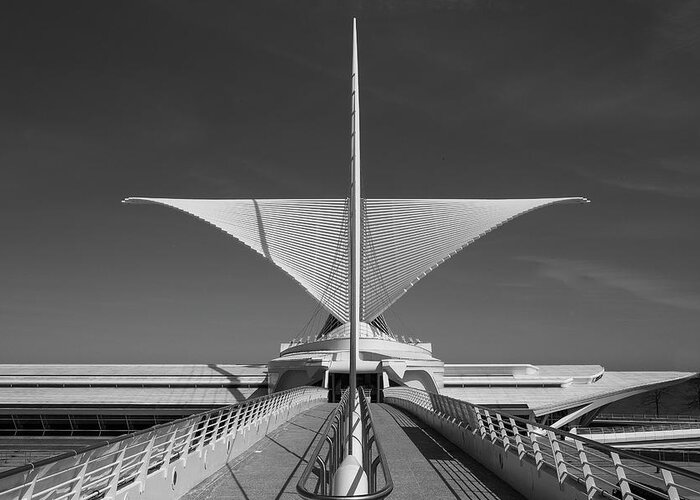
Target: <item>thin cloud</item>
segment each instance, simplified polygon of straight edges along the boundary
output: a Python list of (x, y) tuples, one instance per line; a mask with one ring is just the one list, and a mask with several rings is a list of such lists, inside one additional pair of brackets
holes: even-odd
[(696, 198), (700, 197), (700, 186), (684, 184), (660, 183), (654, 183), (631, 179), (601, 178), (600, 181), (606, 184), (628, 190), (658, 194), (671, 197), (690, 198)]
[(558, 281), (570, 288), (577, 290), (589, 289), (592, 283), (597, 286), (624, 291), (642, 300), (659, 305), (700, 312), (700, 294), (694, 293), (685, 293), (677, 288), (670, 280), (651, 277), (628, 270), (586, 261), (532, 257), (521, 257), (520, 260), (534, 263), (538, 265), (538, 271), (541, 276)]
[[(630, 191), (642, 192), (678, 198), (700, 198), (700, 179), (698, 175), (700, 168), (700, 161), (696, 162), (689, 159), (679, 160), (668, 158), (644, 159), (635, 154), (622, 154), (608, 160), (603, 164), (594, 166), (596, 161), (592, 159), (589, 166), (575, 165), (571, 166), (572, 170), (582, 177), (593, 180), (606, 185)], [(619, 163), (614, 167), (609, 164), (614, 161)]]

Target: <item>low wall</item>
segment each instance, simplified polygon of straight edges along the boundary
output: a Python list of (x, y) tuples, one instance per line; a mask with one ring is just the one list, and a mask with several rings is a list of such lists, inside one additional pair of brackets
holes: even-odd
[(327, 402), (327, 396), (325, 392), (322, 399), (300, 403), (285, 409), (281, 409), (253, 423), (239, 429), (234, 433), (224, 436), (204, 446), (196, 452), (173, 462), (165, 469), (148, 477), (144, 491), (141, 495), (138, 485), (132, 488), (125, 488), (118, 493), (114, 500), (132, 500), (136, 498), (147, 500), (161, 500), (167, 498), (179, 498), (223, 467), (229, 462), (247, 450), (268, 434), (297, 415), (319, 404)]

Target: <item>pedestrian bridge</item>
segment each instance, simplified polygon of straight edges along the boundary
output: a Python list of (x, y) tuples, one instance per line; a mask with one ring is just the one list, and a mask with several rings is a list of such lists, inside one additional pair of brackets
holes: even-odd
[[(382, 444), (381, 451), (394, 483), (390, 498), (570, 499), (621, 498), (627, 500), (653, 498), (700, 498), (700, 475), (583, 438), (446, 397), (408, 388), (393, 388), (384, 390), (385, 403), (368, 405), (373, 432)], [(318, 475), (314, 454), (324, 445), (330, 420), (337, 412), (336, 405), (326, 403), (327, 390), (305, 386), (172, 422), (0, 474), (0, 499), (87, 499), (182, 498), (190, 500), (236, 498), (255, 499), (297, 498), (297, 485), (307, 469)]]
[[(477, 498), (487, 500), (524, 498), (500, 479), (432, 429), (405, 411), (385, 404), (373, 405), (372, 412), (375, 427), (383, 442), (395, 487), (389, 498), (410, 499)], [(272, 499), (298, 498), (296, 485), (317, 442), (323, 424), (335, 405), (324, 404), (305, 411), (279, 428), (186, 495), (185, 500), (226, 500), (231, 498)]]

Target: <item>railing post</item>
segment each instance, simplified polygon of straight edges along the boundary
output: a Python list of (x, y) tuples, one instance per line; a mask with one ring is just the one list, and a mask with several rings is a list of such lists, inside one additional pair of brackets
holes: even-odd
[(489, 431), (492, 443), (495, 443), (497, 439), (497, 435), (493, 424), (492, 418), (489, 411), (488, 410), (484, 410), (485, 418), (487, 419)]
[(202, 432), (197, 447), (197, 455), (200, 459), (202, 456), (205, 442), (208, 429), (211, 419), (211, 414), (206, 415), (206, 420), (202, 428)]
[(212, 435), (211, 445), (211, 449), (214, 450), (216, 446), (216, 442), (218, 438), (218, 435), (220, 427), (221, 421), (223, 418), (223, 410), (222, 410), (217, 413), (216, 421)]
[(471, 429), (472, 433), (474, 434), (480, 431), (479, 419), (477, 411), (478, 411), (475, 407), (471, 406), (464, 405), (465, 407), (465, 411), (467, 415)]
[(537, 442), (538, 435), (533, 429), (532, 425), (527, 424), (528, 437), (532, 445), (535, 461), (536, 467), (538, 471), (540, 469), (544, 462), (543, 458), (538, 441)]
[(547, 435), (549, 439), (552, 452), (554, 459), (558, 478), (560, 483), (562, 485), (568, 474), (567, 468), (565, 463), (563, 457), (556, 435), (553, 431), (547, 431)]
[(503, 447), (506, 451), (509, 449), (510, 445), (510, 441), (508, 437), (506, 429), (500, 413), (497, 413), (496, 415), (501, 434)]
[(458, 404), (458, 414), (460, 419), (463, 423), (465, 427), (469, 427), (470, 425), (470, 421), (468, 409), (466, 409), (464, 404), (460, 401)]
[(588, 499), (592, 499), (597, 491), (593, 474), (584, 449), (582, 441), (575, 440), (576, 448), (579, 454), (579, 459), (581, 463), (585, 481)]
[(233, 439), (235, 440), (240, 420), (241, 407), (236, 405), (235, 409), (232, 409), (231, 424), (229, 429), (229, 433), (233, 435)]
[[(83, 463), (78, 474), (78, 481), (72, 486), (73, 494), (71, 496), (71, 500), (80, 500), (82, 491), (82, 487), (89, 462), (89, 455)], [(33, 491), (24, 498), (31, 499)]]
[(525, 449), (515, 420), (511, 417), (509, 419), (511, 426), (518, 453), (519, 460), (523, 461), (522, 460), (525, 455)]
[(34, 475), (30, 484), (24, 493), (19, 497), (23, 500), (31, 500), (33, 495), (34, 490), (40, 473), (38, 470), (33, 470), (32, 472)]
[(449, 417), (452, 423), (456, 423), (458, 420), (455, 402), (452, 398), (444, 398), (446, 401), (447, 405), (446, 405), (449, 413), (448, 417)]
[(155, 442), (156, 434), (152, 433), (145, 450), (144, 454), (142, 458), (142, 462), (137, 479), (139, 483), (139, 492), (142, 494), (145, 490), (146, 483), (148, 474), (153, 447)]
[(481, 438), (486, 440), (487, 432), (483, 419), (483, 417), (479, 408), (473, 407), (473, 410), (477, 421), (478, 427), (479, 432), (480, 430)]
[(620, 488), (622, 495), (622, 500), (634, 500), (634, 497), (632, 496), (630, 487), (624, 469), (618, 453), (611, 452), (610, 455), (614, 464)]
[(680, 500), (678, 492), (675, 484), (673, 480), (673, 477), (671, 472), (665, 469), (661, 469), (661, 471), (667, 491), (668, 496), (670, 500)]
[[(183, 467), (186, 467), (189, 458), (190, 450), (195, 433), (198, 426), (199, 421), (190, 422), (190, 426), (184, 446), (183, 451)], [(167, 477), (170, 457), (174, 446), (175, 434), (173, 434), (168, 445), (164, 460), (164, 477)]]
[(118, 456), (115, 468), (113, 472), (113, 476), (110, 482), (109, 488), (105, 496), (105, 498), (111, 499), (115, 498), (118, 486), (120, 474), (124, 457), (126, 450), (126, 443), (122, 446), (124, 446)]
[(234, 412), (234, 408), (229, 408), (227, 414), (226, 421), (224, 429), (224, 437), (227, 437), (231, 432), (231, 421), (233, 417)]

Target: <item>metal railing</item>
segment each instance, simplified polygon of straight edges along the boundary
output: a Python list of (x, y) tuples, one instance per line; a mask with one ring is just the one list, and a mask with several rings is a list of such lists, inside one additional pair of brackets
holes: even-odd
[[(186, 461), (196, 454), (201, 458), (204, 447), (226, 437), (225, 451), (229, 451), (238, 432), (254, 426), (277, 412), (281, 412), (300, 404), (316, 400), (325, 400), (328, 391), (317, 387), (302, 387), (258, 398), (188, 417), (99, 443), (74, 452), (67, 453), (0, 473), (0, 499), (48, 499), (52, 500), (114, 498), (125, 488), (138, 488), (137, 495), (145, 492), (147, 479), (159, 472), (167, 476), (169, 465), (179, 459)], [(177, 480), (177, 476), (174, 471), (171, 479), (174, 490)]]
[[(363, 467), (368, 475), (368, 479), (370, 495), (364, 498), (380, 499), (384, 498), (390, 494), (393, 489), (393, 482), (388, 465), (386, 461), (386, 456), (379, 441), (373, 425), (368, 395), (371, 391), (359, 389), (359, 400), (361, 411), (362, 420), (363, 458)], [(383, 486), (378, 489), (378, 471), (380, 466), (383, 480)]]
[[(299, 494), (304, 498), (316, 500), (329, 500), (341, 498), (351, 498), (355, 500), (370, 500), (386, 498), (393, 489), (393, 483), (386, 459), (373, 426), (369, 402), (363, 389), (358, 387), (358, 395), (361, 415), (363, 460), (363, 469), (367, 475), (369, 493), (347, 497), (333, 495), (333, 477), (347, 454), (346, 443), (350, 439), (348, 435), (349, 393), (348, 388), (343, 392), (340, 402), (329, 416), (320, 436), (319, 441), (296, 487)], [(312, 475), (317, 479), (313, 486), (308, 483)], [(381, 474), (382, 484), (378, 481)]]
[(582, 434), (586, 435), (597, 434), (622, 434), (627, 433), (650, 432), (688, 430), (700, 430), (700, 422), (673, 423), (638, 425), (622, 426), (580, 427), (576, 427), (574, 433), (578, 435)]
[(696, 415), (672, 415), (640, 414), (607, 414), (599, 413), (593, 421), (605, 421), (609, 420), (620, 421), (634, 421), (638, 420), (647, 421), (659, 421), (698, 422), (700, 423), (700, 416)]
[(539, 469), (548, 468), (561, 484), (567, 481), (575, 481), (587, 492), (588, 498), (600, 498), (632, 500), (663, 499), (677, 500), (682, 499), (700, 498), (700, 474), (630, 452), (615, 448), (569, 433), (448, 397), (415, 389), (402, 387), (384, 389), (385, 402), (405, 408), (410, 411), (412, 406), (435, 414), (453, 425), (469, 431), (477, 438), (516, 456), (521, 461), (527, 461)]
[[(335, 336), (330, 337), (325, 335), (322, 339), (318, 339), (314, 336), (302, 336), (293, 339), (284, 344), (289, 348), (305, 344), (317, 342), (321, 340), (338, 339), (349, 338), (346, 332), (342, 332)], [(393, 336), (389, 334), (379, 334), (370, 336), (362, 335), (361, 338), (369, 338), (391, 340), (404, 344), (417, 345), (423, 343), (421, 339), (417, 337), (414, 339), (413, 337), (397, 336), (399, 335)]]

